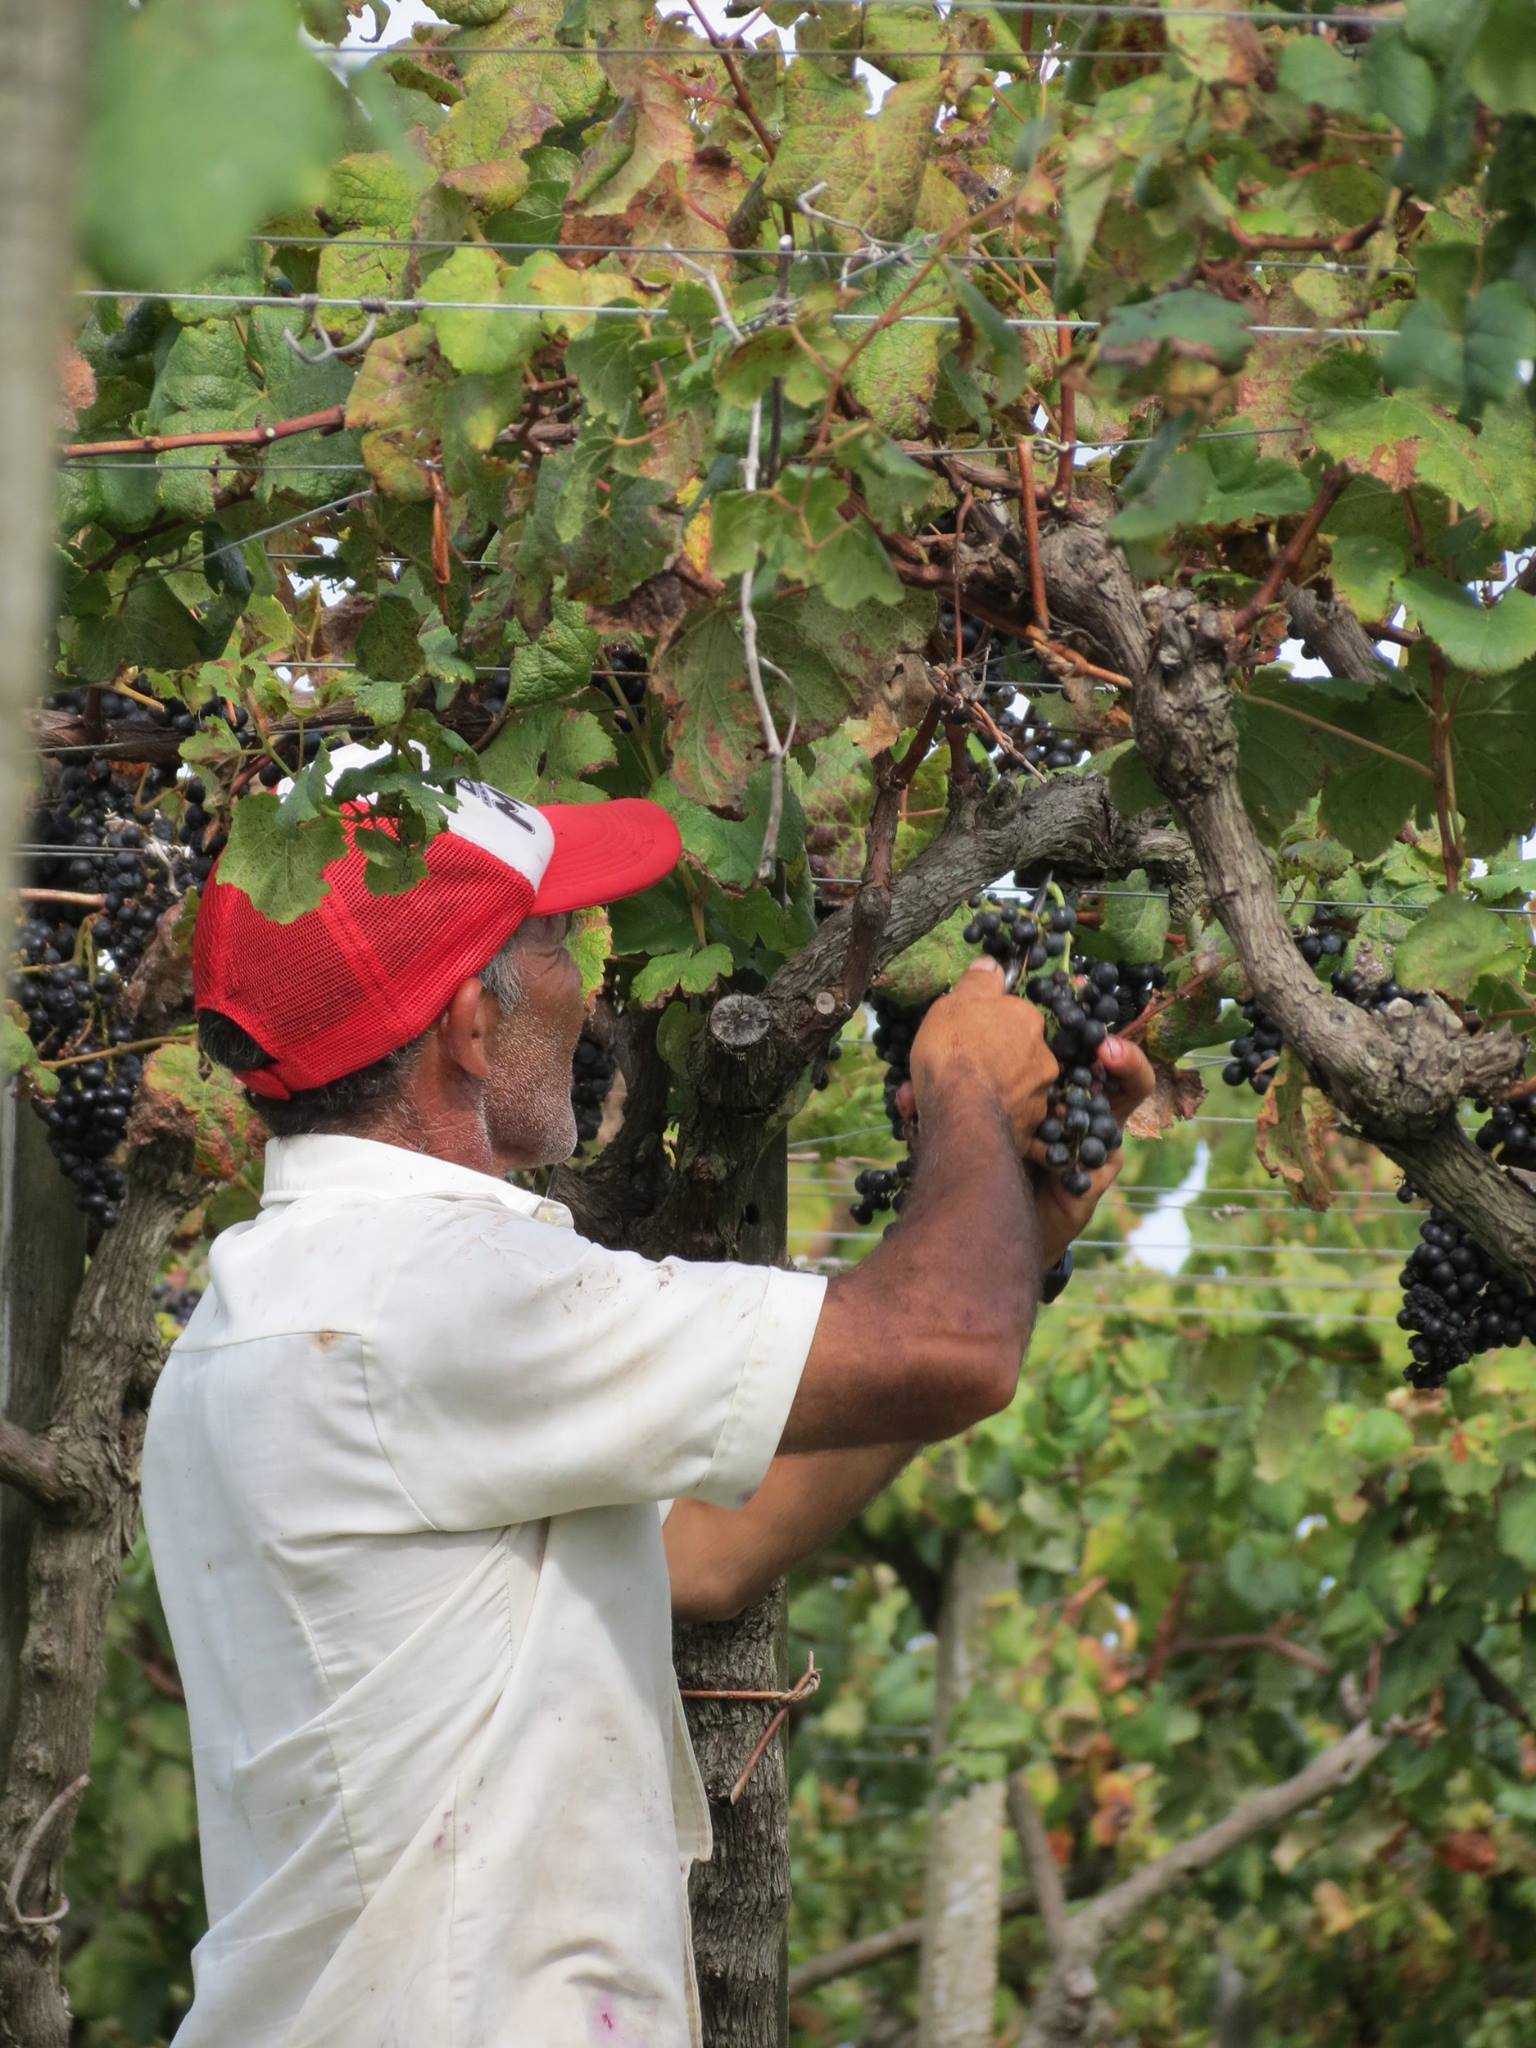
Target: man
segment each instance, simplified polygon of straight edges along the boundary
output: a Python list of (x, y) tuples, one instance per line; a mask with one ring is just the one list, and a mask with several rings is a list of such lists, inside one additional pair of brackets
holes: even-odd
[[(1021, 1166), (1054, 1071), (1037, 1014), (983, 961), (929, 1013), (911, 1055), (923, 1163), (899, 1234), (837, 1280), (748, 1266), (646, 1260), (584, 1242), (565, 1209), (509, 1184), (506, 1174), (563, 1160), (575, 1146), (569, 1076), (584, 1009), (579, 973), (564, 944), (569, 912), (649, 887), (676, 863), (678, 834), (659, 807), (630, 800), (538, 811), (464, 783), (449, 827), (426, 851), (428, 878), (400, 897), (373, 897), (364, 885), (365, 813), (318, 909), (280, 928), (214, 877), (198, 917), (194, 979), (204, 1048), (237, 1072), (271, 1126), (261, 1216), (214, 1241), (207, 1292), (171, 1355), (152, 1403), (143, 1479), (147, 1531), (188, 1698), (210, 1929), (194, 1956), (195, 1996), (181, 2048), (680, 2048), (699, 2039), (683, 1879), (709, 1847), (708, 1818), (670, 1666), (669, 1614), (727, 1616), (832, 1534), (924, 1443), (966, 1428), (1010, 1400), (1047, 1267), (1093, 1207), (1035, 1191)], [(1148, 1072), (1136, 1048), (1111, 1042), (1126, 1106), (1141, 1098)]]

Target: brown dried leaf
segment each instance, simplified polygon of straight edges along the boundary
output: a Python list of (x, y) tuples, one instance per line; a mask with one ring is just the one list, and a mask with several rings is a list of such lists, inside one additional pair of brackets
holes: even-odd
[(1303, 1068), (1289, 1051), (1282, 1055), (1273, 1087), (1263, 1101), (1256, 1121), (1256, 1153), (1269, 1174), (1288, 1183), (1297, 1199), (1307, 1207), (1323, 1212), (1331, 1205), (1334, 1192), (1327, 1157), (1328, 1142), (1334, 1127), (1334, 1110), (1327, 1098), (1306, 1083)]
[(634, 633), (655, 639), (655, 655), (669, 642), (698, 598), (680, 577), (667, 569), (643, 581), (621, 601), (611, 606), (589, 606), (587, 616), (592, 629), (603, 639)]
[(1155, 1078), (1153, 1092), (1128, 1119), (1125, 1127), (1128, 1135), (1138, 1138), (1158, 1138), (1179, 1123), (1194, 1117), (1205, 1099), (1206, 1089), (1198, 1073), (1191, 1069), (1180, 1069), (1169, 1062), (1153, 1058), (1152, 1063)]
[(66, 344), (61, 356), (60, 377), (60, 415), (62, 424), (72, 431), (78, 424), (79, 415), (94, 403), (97, 395), (97, 383), (93, 369), (74, 344)]
[(1435, 1847), (1436, 1858), (1450, 1870), (1485, 1877), (1497, 1869), (1501, 1860), (1499, 1848), (1493, 1836), (1481, 1829), (1455, 1830), (1439, 1839)]

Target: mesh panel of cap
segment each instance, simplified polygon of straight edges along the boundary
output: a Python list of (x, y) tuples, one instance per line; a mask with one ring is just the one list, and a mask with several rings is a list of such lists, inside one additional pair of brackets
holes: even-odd
[(533, 891), (528, 879), (480, 848), (445, 831), (424, 852), (429, 876), (403, 895), (378, 896), (366, 888), (364, 853), (355, 847), (324, 871), (331, 890), (318, 907), (287, 926), (273, 925), (239, 889), (212, 880), (199, 910), (194, 951), (195, 1004), (224, 1013), (278, 1059), (273, 1073), (292, 1092), (318, 1087), (377, 1060), (425, 1031), (458, 984), (484, 967), (532, 909)]

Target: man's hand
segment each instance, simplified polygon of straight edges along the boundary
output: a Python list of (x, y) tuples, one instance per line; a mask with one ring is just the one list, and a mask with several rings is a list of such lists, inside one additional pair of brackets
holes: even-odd
[(1045, 1114), (1047, 1092), (1059, 1068), (1045, 1044), (1042, 1018), (1033, 1004), (1008, 998), (1001, 968), (990, 958), (974, 961), (949, 993), (932, 1004), (918, 1031), (911, 1051), (911, 1086), (917, 1114), (929, 1120), (944, 1116), (944, 1102), (954, 1100), (956, 1090), (991, 1098), (1003, 1113), (1017, 1150), (1023, 1155)]
[[(1117, 1149), (1100, 1169), (1092, 1174), (1089, 1191), (1078, 1198), (1066, 1194), (1059, 1174), (1040, 1167), (1032, 1168), (1043, 1263), (1048, 1269), (1086, 1228), (1100, 1200), (1117, 1178), (1123, 1164), (1124, 1153)], [(1139, 1046), (1127, 1039), (1110, 1036), (1099, 1050), (1098, 1064), (1119, 1081), (1119, 1092), (1105, 1097), (1120, 1128), (1152, 1092), (1154, 1077), (1150, 1062)]]
[[(1044, 1114), (1044, 1094), (1056, 1065), (1044, 1047), (1038, 1012), (1026, 1001), (1011, 1001), (1002, 1006), (1006, 1012), (1022, 1012), (1035, 1023), (1046, 1067), (1037, 1108), (1034, 1089), (1027, 1089), (1024, 1114), (1013, 1126), (1019, 1151), (1030, 1158), (1043, 1265), (1048, 1269), (1087, 1227), (1099, 1203), (1121, 1172), (1124, 1154), (1118, 1150), (1092, 1176), (1089, 1191), (1078, 1198), (1067, 1195), (1058, 1174), (1044, 1168), (1035, 1131)], [(1141, 1048), (1129, 1040), (1110, 1036), (1100, 1050), (1097, 1062), (1120, 1082), (1118, 1092), (1106, 1098), (1120, 1128), (1151, 1093), (1155, 1081), (1151, 1065)], [(1003, 992), (1001, 976), (977, 975), (977, 969), (992, 964), (978, 962), (962, 976), (951, 996), (934, 1005), (929, 1018), (968, 989), (974, 975), (980, 983), (978, 999)], [(912, 1083), (905, 1083), (896, 1099), (900, 1115), (910, 1120), (919, 1104)], [(915, 1078), (917, 1057), (928, 1022), (926, 1018), (913, 1047), (913, 1069)]]

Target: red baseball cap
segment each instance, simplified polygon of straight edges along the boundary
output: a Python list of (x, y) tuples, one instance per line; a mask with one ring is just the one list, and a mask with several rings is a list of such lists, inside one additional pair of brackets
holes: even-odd
[(677, 825), (663, 807), (641, 799), (614, 799), (574, 805), (529, 806), (479, 782), (460, 781), (446, 826), (424, 849), (427, 876), (402, 895), (377, 895), (367, 888), (361, 833), (388, 827), (357, 805), (347, 820), (349, 850), (323, 871), (330, 890), (318, 906), (287, 925), (270, 922), (241, 890), (212, 874), (198, 909), (193, 954), (195, 1008), (225, 1015), (275, 1057), (273, 1065), (236, 1075), (253, 1093), (276, 1100), (319, 1087), (376, 1061), (424, 1032), (460, 983), (483, 968), (526, 918), (606, 904), (648, 888), (672, 870), (682, 849)]

